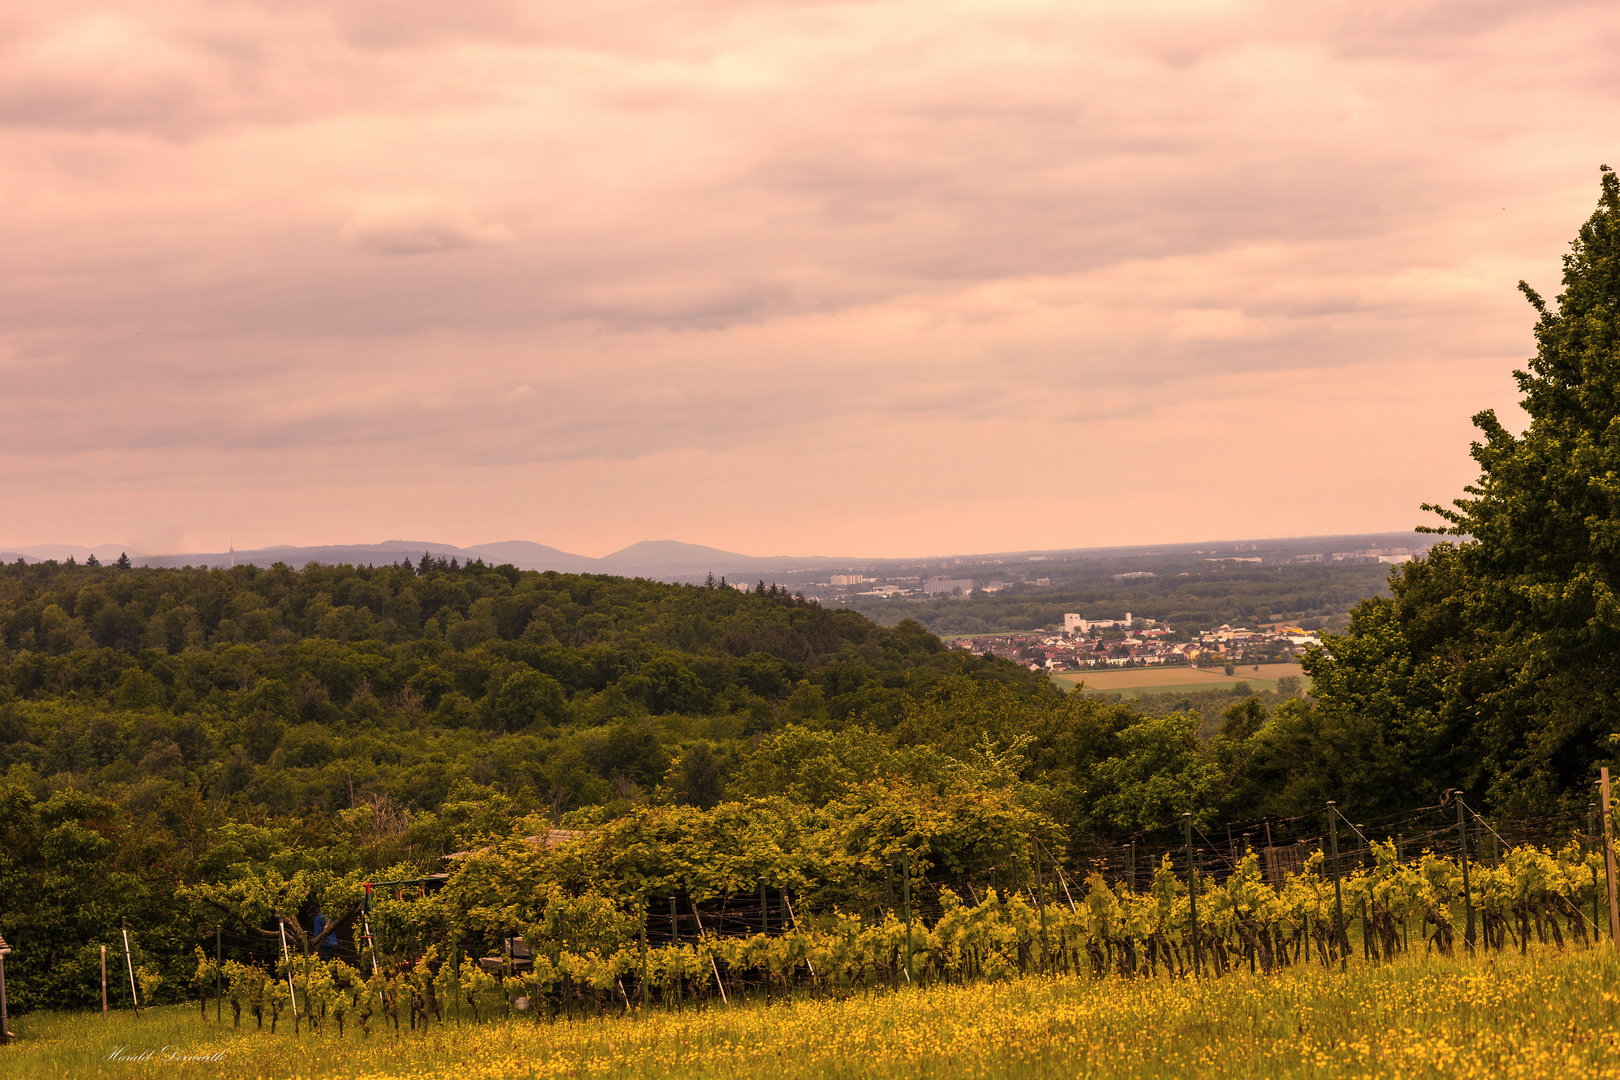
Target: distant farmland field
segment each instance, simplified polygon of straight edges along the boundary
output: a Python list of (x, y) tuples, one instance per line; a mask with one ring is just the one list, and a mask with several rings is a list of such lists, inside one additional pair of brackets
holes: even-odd
[(1255, 691), (1275, 689), (1279, 679), (1286, 677), (1306, 678), (1299, 663), (1273, 663), (1258, 665), (1239, 665), (1234, 676), (1227, 676), (1222, 668), (1198, 669), (1189, 667), (1137, 668), (1064, 673), (1053, 675), (1052, 679), (1067, 691), (1083, 683), (1085, 692), (1117, 693), (1129, 697), (1191, 689), (1204, 690), (1245, 683)]

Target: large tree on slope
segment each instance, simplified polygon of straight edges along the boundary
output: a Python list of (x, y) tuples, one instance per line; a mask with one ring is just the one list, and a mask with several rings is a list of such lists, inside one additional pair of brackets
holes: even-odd
[(1535, 357), (1516, 376), (1530, 425), (1515, 436), (1488, 410), (1473, 417), (1484, 438), (1471, 448), (1482, 474), (1451, 507), (1424, 506), (1446, 522), (1434, 531), (1458, 537), (1391, 574), (1392, 598), (1363, 602), (1348, 632), (1309, 661), (1321, 710), (1361, 729), (1378, 744), (1368, 759), (1395, 751), (1413, 788), (1400, 802), (1428, 801), (1450, 783), (1462, 786), (1500, 811), (1521, 812), (1585, 804), (1596, 768), (1615, 754), (1610, 736), (1620, 731), (1620, 301), (1620, 179), (1605, 165), (1598, 205), (1564, 257), (1563, 289), (1551, 306), (1523, 281), (1519, 286), (1538, 313)]

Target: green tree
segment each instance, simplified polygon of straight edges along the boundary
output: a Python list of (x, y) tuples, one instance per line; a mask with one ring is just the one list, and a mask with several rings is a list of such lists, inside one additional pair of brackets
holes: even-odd
[(676, 792), (682, 802), (707, 810), (712, 809), (720, 800), (724, 788), (719, 761), (707, 742), (698, 742), (683, 754), (676, 769), (678, 786)]
[(563, 688), (556, 679), (528, 668), (524, 668), (505, 679), (492, 696), (491, 711), (503, 734), (510, 731), (520, 731), (537, 722), (555, 724), (564, 716), (566, 704)]
[(1537, 313), (1535, 357), (1515, 375), (1530, 425), (1516, 436), (1489, 409), (1473, 417), (1484, 438), (1471, 448), (1482, 474), (1451, 507), (1425, 506), (1445, 520), (1439, 531), (1459, 538), (1392, 572), (1392, 599), (1363, 602), (1346, 634), (1330, 638), (1305, 662), (1326, 724), (1362, 724), (1369, 768), (1387, 751), (1389, 766), (1410, 775), (1408, 801), (1429, 800), (1442, 786), (1459, 785), (1504, 812), (1585, 804), (1597, 765), (1610, 759), (1609, 736), (1620, 729), (1620, 181), (1604, 166), (1598, 205), (1564, 256), (1563, 289), (1552, 306), (1523, 281), (1520, 288)]
[(1173, 713), (1165, 716), (1145, 717), (1117, 731), (1114, 754), (1098, 762), (1087, 781), (1087, 802), (1102, 821), (1124, 830), (1149, 829), (1174, 823), (1183, 812), (1192, 812), (1195, 823), (1204, 828), (1215, 819), (1215, 800), (1222, 771), (1196, 733), (1198, 714)]

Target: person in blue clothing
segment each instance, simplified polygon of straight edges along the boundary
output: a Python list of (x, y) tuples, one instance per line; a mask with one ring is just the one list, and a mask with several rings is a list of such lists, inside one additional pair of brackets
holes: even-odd
[[(328, 960), (335, 958), (338, 951), (335, 928), (333, 932), (319, 943), (318, 948), (321, 959)], [(326, 931), (330, 924), (324, 912), (317, 910), (313, 923), (313, 936), (318, 939), (322, 933)]]

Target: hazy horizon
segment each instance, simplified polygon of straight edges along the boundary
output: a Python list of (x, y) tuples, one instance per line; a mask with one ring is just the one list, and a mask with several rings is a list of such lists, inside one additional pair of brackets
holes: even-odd
[(1534, 313), (1514, 287), (1521, 278), (1554, 297), (1567, 245), (1596, 203), (1599, 163), (1620, 164), (1620, 10), (1611, 5), (1175, 3), (742, 4), (731, 0), (562, 6), (486, 0), (457, 3), (68, 0), (0, 14), (0, 170), (8, 244), (0, 252), (0, 529), (7, 547), (102, 543), (147, 554), (330, 544), (334, 537), (431, 536), (462, 548), (508, 535), (595, 557), (654, 536), (746, 552), (992, 552), (1408, 530), (1474, 479), (1469, 416), (1487, 407), (1520, 426), (1511, 371), (1533, 353)]
[[(1072, 546), (981, 551), (942, 549), (901, 553), (839, 552), (740, 552), (733, 549), (672, 539), (638, 541), (599, 555), (565, 551), (539, 541), (516, 540), (455, 544), (429, 539), (394, 539), (366, 542), (344, 542), (303, 545), (268, 545), (234, 548), (238, 554), (283, 550), (310, 551), (393, 547), (414, 553), (418, 547), (435, 554), (450, 550), (476, 554), (517, 544), (530, 544), (584, 560), (604, 562), (645, 545), (672, 545), (757, 560), (794, 559), (831, 564), (840, 560), (885, 562), (1049, 553), (1059, 553), (1187, 547), (1196, 544), (1295, 544), (1316, 540), (1383, 539), (1411, 537), (1411, 547), (1428, 548), (1435, 538), (1403, 530), (1381, 530), (1367, 532), (1323, 534), (1286, 537), (1212, 537), (1138, 545)], [(155, 552), (131, 550), (121, 545), (36, 544), (24, 545), (0, 543), (0, 554), (21, 554), (38, 559), (95, 556), (103, 563), (117, 559), (115, 552), (142, 558), (172, 558), (184, 555), (223, 555), (232, 550)]]

